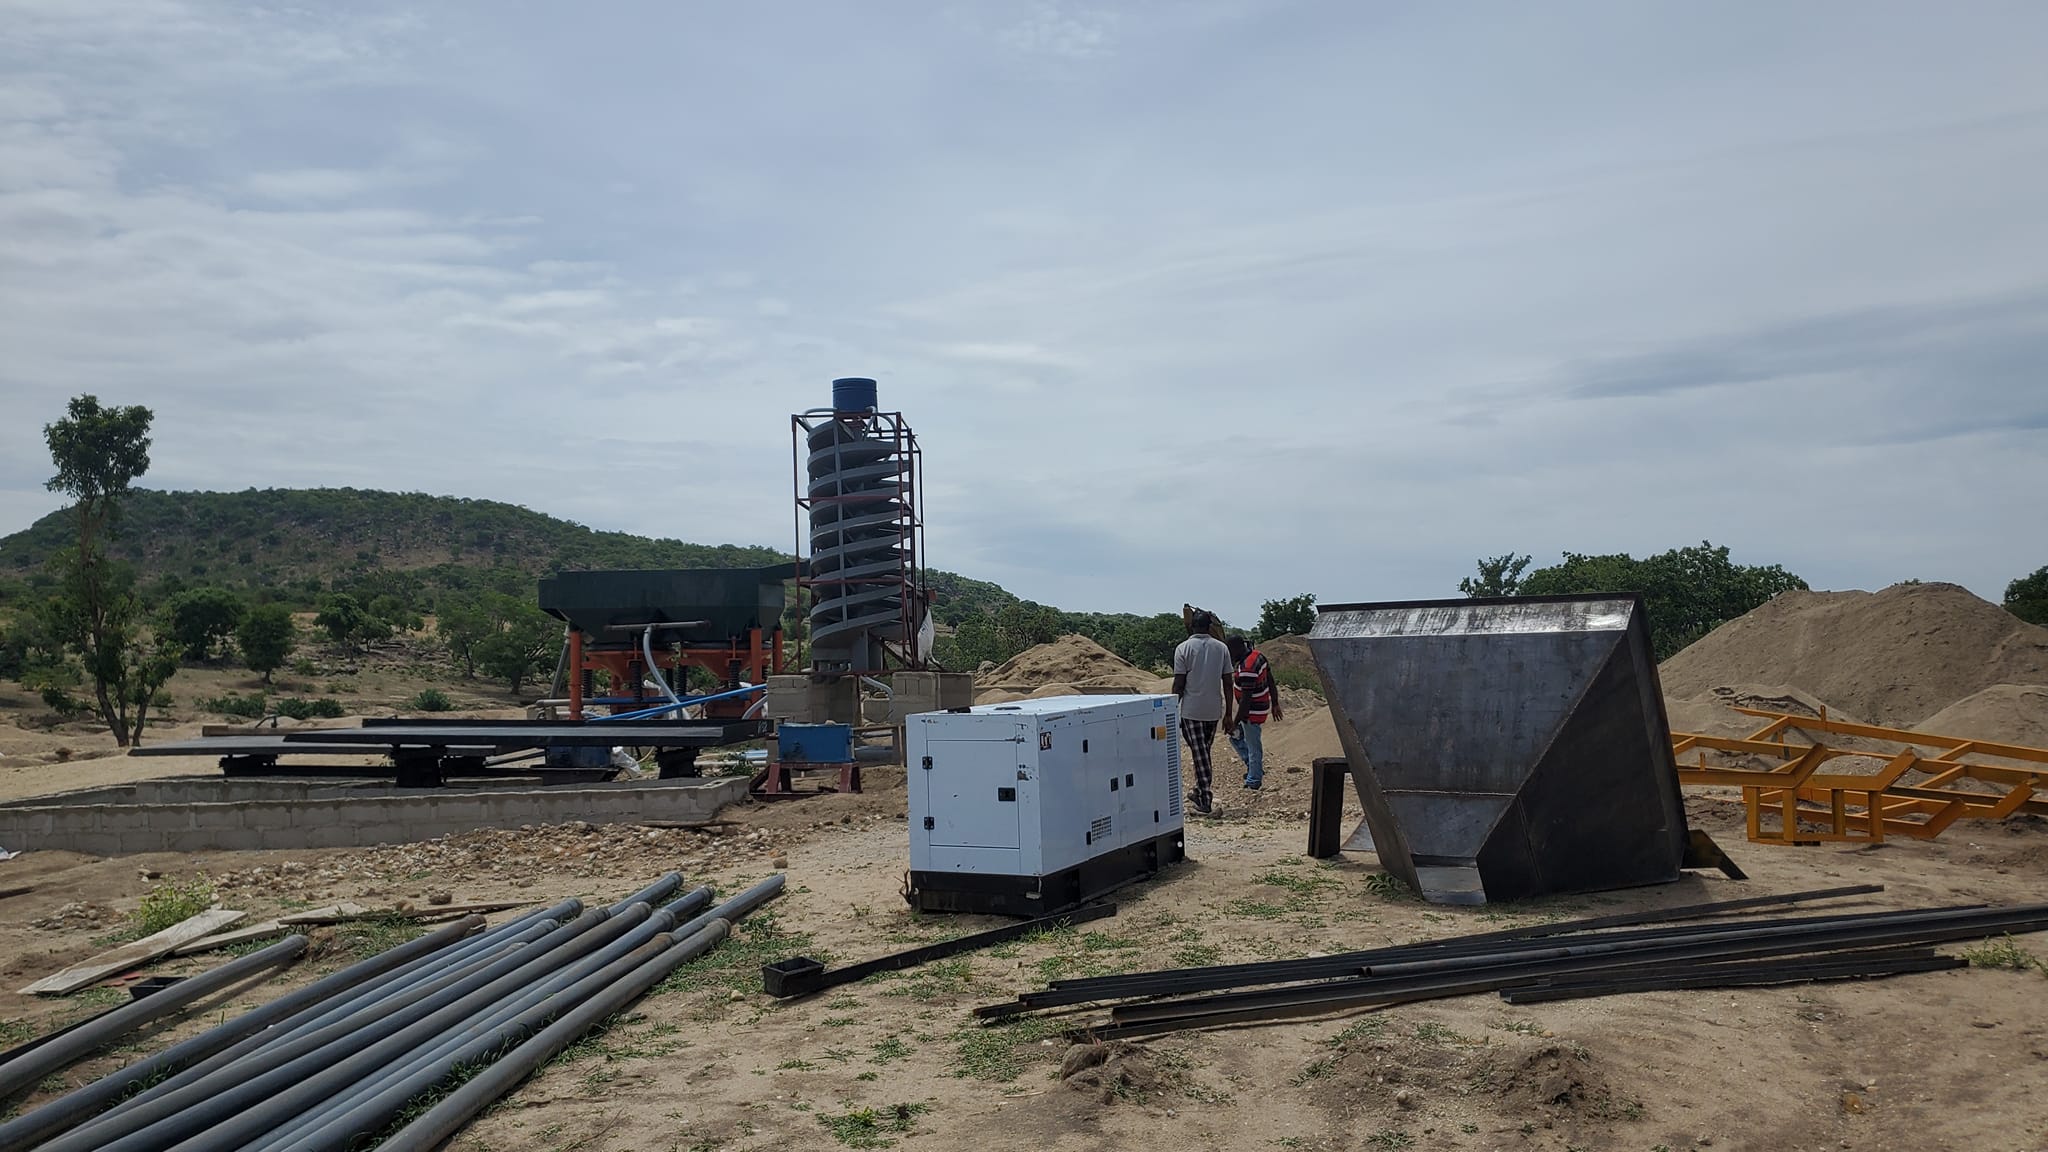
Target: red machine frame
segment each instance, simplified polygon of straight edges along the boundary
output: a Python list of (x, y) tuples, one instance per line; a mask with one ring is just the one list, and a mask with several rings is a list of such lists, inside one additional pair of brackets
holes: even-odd
[[(655, 662), (678, 695), (687, 695), (675, 674), (691, 667), (702, 667), (727, 685), (736, 677), (757, 685), (765, 685), (767, 677), (784, 672), (783, 632), (779, 625), (765, 635), (761, 628), (750, 629), (745, 639), (717, 645), (688, 645), (654, 649)], [(590, 647), (579, 629), (570, 628), (567, 684), (569, 719), (584, 720), (585, 683), (599, 669), (608, 671), (616, 696), (633, 695), (638, 703), (631, 707), (614, 707), (614, 712), (640, 707), (657, 707), (665, 701), (645, 694), (646, 659), (636, 639)], [(760, 699), (757, 695), (715, 701), (702, 705), (708, 718), (738, 719)]]

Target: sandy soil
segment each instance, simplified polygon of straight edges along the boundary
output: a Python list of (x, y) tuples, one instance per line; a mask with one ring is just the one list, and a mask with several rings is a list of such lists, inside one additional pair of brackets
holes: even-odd
[[(0, 1015), (44, 1028), (85, 1012), (107, 993), (30, 1002), (10, 990), (81, 955), (151, 887), (146, 874), (213, 877), (230, 903), (257, 914), (328, 898), (417, 901), (440, 889), (458, 898), (616, 896), (671, 865), (730, 891), (786, 858), (791, 892), (678, 989), (649, 998), (602, 1037), (571, 1052), (462, 1135), (453, 1147), (481, 1150), (835, 1148), (864, 1128), (905, 1148), (1072, 1149), (1122, 1147), (1372, 1149), (1847, 1148), (2037, 1149), (2048, 1145), (2048, 982), (2040, 972), (1973, 970), (1806, 989), (1640, 995), (1517, 1009), (1482, 996), (1334, 1019), (1165, 1038), (1139, 1046), (1122, 1091), (1076, 1090), (1057, 1079), (1065, 1046), (1031, 1029), (977, 1030), (967, 1010), (1067, 974), (1311, 954), (1511, 925), (1536, 918), (1865, 881), (1885, 883), (1882, 906), (2037, 899), (2048, 867), (2048, 834), (2032, 823), (1964, 827), (1943, 841), (1862, 849), (1785, 849), (1743, 845), (1732, 806), (1698, 799), (1692, 807), (1752, 874), (1745, 884), (1708, 876), (1665, 887), (1499, 910), (1440, 909), (1374, 894), (1370, 856), (1324, 866), (1301, 858), (1302, 829), (1284, 788), (1260, 799), (1272, 810), (1193, 825), (1189, 864), (1122, 894), (1119, 916), (1072, 932), (784, 1004), (758, 994), (758, 963), (798, 951), (845, 962), (988, 926), (986, 919), (913, 917), (898, 895), (905, 840), (900, 774), (878, 772), (868, 794), (728, 810), (740, 824), (709, 837), (670, 830), (570, 828), (470, 834), (439, 843), (323, 853), (225, 853), (104, 860), (37, 852), (0, 865), (0, 884), (36, 883), (36, 892), (9, 900), (0, 934)], [(327, 955), (229, 1001), (256, 1002), (346, 960), (327, 929)], [(171, 972), (203, 968), (198, 958), (164, 965)]]

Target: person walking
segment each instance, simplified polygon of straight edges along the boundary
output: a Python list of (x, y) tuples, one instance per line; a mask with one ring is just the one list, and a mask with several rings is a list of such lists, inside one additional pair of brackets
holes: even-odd
[(1195, 789), (1187, 797), (1189, 805), (1200, 815), (1213, 815), (1212, 754), (1217, 731), (1230, 726), (1233, 678), (1229, 648), (1212, 634), (1215, 624), (1212, 614), (1197, 610), (1187, 616), (1188, 637), (1176, 648), (1173, 659), (1173, 691), (1180, 700), (1180, 732), (1189, 749), (1189, 761), (1195, 776)]
[(1232, 660), (1234, 688), (1237, 699), (1237, 724), (1228, 730), (1230, 745), (1245, 767), (1243, 787), (1251, 791), (1262, 788), (1263, 770), (1262, 731), (1267, 719), (1282, 720), (1283, 711), (1269, 662), (1243, 635), (1233, 633), (1226, 643)]

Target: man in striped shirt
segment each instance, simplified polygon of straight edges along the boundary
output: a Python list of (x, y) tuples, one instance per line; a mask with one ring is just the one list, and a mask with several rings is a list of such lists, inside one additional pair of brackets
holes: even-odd
[(1233, 685), (1237, 699), (1237, 724), (1230, 730), (1229, 743), (1247, 770), (1242, 784), (1246, 789), (1257, 790), (1262, 787), (1263, 773), (1262, 730), (1268, 718), (1282, 720), (1282, 707), (1268, 660), (1240, 634), (1232, 634), (1227, 642), (1233, 663)]

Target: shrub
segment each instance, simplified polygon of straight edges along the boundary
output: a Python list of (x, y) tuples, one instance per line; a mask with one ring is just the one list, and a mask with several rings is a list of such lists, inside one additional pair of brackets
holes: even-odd
[(200, 700), (198, 704), (200, 710), (243, 719), (260, 719), (268, 713), (267, 697), (262, 692), (245, 695), (229, 693), (224, 695)]
[(137, 936), (147, 936), (173, 926), (208, 909), (214, 903), (215, 893), (213, 886), (203, 878), (183, 883), (169, 881), (155, 886), (142, 900), (132, 919)]
[(413, 710), (427, 712), (443, 712), (451, 710), (454, 706), (448, 696), (438, 689), (430, 688), (421, 691), (407, 703), (407, 707)]
[(310, 700), (294, 697), (278, 701), (274, 708), (279, 715), (298, 720), (318, 718), (326, 719), (339, 718), (344, 715), (344, 710), (337, 700), (328, 697)]

